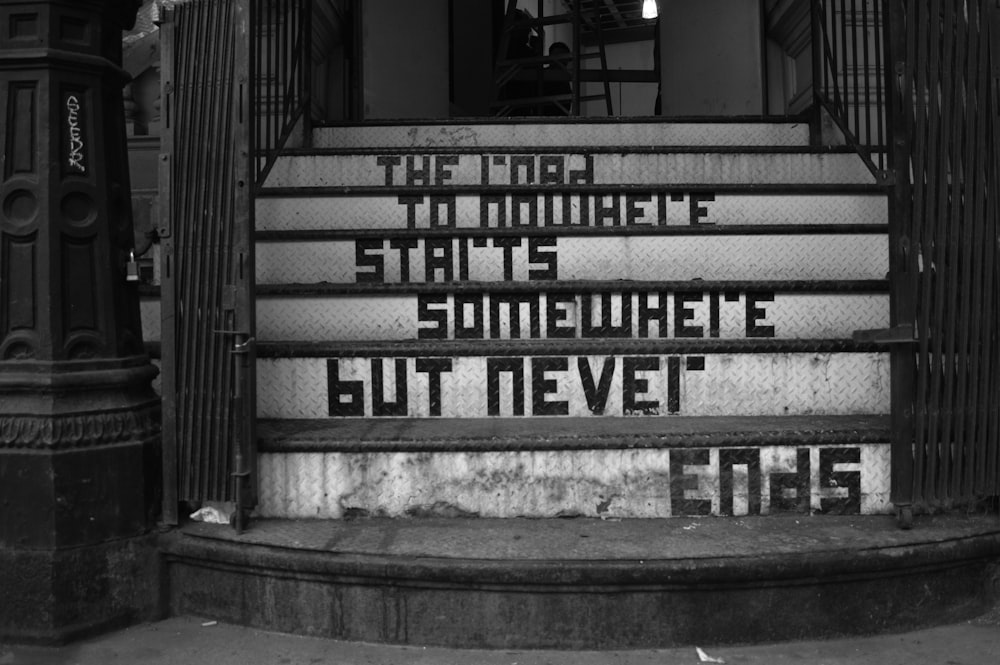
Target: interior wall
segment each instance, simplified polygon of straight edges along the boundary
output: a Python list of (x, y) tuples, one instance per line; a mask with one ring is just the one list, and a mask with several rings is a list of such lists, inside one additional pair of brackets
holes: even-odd
[(451, 116), (488, 116), (493, 95), (493, 67), (494, 45), (492, 37), (494, 4), (493, 0), (460, 0), (452, 2), (452, 80), (451, 93), (453, 105)]
[(365, 119), (408, 118), (444, 118), (449, 116), (449, 21), (448, 0), (365, 0), (359, 4), (362, 12), (363, 106)]
[[(613, 116), (653, 116), (658, 87), (657, 83), (641, 82), (621, 82), (611, 81), (610, 86)], [(619, 69), (628, 70), (649, 70), (653, 68), (654, 60), (654, 41), (644, 41), (606, 45), (606, 55), (609, 72)], [(603, 82), (589, 82), (584, 84), (581, 94), (585, 96), (602, 95), (602, 99), (583, 102), (583, 116), (590, 117), (604, 117), (608, 115), (606, 102), (603, 96), (605, 92)], [(597, 63), (596, 58), (590, 62)]]
[(759, 0), (659, 0), (661, 40), (662, 114), (666, 116), (721, 116), (758, 115), (764, 113), (761, 12)]

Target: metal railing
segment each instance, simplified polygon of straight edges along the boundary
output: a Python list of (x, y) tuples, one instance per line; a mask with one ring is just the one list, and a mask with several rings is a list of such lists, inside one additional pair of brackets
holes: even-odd
[(250, 77), (252, 84), (250, 92), (250, 108), (256, 111), (252, 114), (251, 153), (256, 156), (255, 184), (258, 188), (264, 181), (280, 150), (287, 145), (297, 132), (307, 140), (310, 128), (311, 43), (313, 0), (251, 0)]
[[(812, 9), (813, 67), (813, 84), (815, 104), (824, 142), (843, 142), (855, 148), (868, 167), (881, 180), (886, 178), (890, 151), (887, 106), (887, 68), (889, 44), (886, 0), (813, 0)], [(828, 118), (840, 136), (829, 136), (830, 131), (823, 128)]]
[(911, 327), (909, 379), (893, 385), (893, 390), (905, 391), (912, 404), (912, 430), (893, 450), (895, 472), (893, 502), (947, 506), (1000, 495), (1000, 223), (1000, 147), (1000, 8), (995, 0), (926, 0), (919, 2), (890, 0), (896, 40), (894, 61), (903, 63), (894, 77), (893, 102), (897, 138), (895, 228), (889, 243), (897, 257), (894, 267), (895, 317), (899, 325)]

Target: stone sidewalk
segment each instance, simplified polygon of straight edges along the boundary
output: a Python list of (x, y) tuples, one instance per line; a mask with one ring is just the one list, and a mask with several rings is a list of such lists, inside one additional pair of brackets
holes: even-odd
[(0, 645), (0, 665), (696, 665), (720, 661), (733, 665), (987, 665), (1000, 662), (1000, 602), (986, 614), (968, 622), (912, 632), (871, 637), (747, 646), (704, 647), (701, 655), (695, 647), (655, 650), (589, 652), (573, 651), (466, 650), (358, 644), (280, 634), (222, 624), (193, 617), (179, 617), (135, 627), (60, 648), (52, 648)]

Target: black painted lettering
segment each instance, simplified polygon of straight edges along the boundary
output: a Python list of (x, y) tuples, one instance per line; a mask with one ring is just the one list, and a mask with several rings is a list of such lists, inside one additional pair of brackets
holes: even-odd
[(459, 250), (459, 280), (464, 281), (469, 281), (469, 238), (458, 238)]
[[(511, 157), (510, 174), (510, 185), (531, 184), (535, 184), (535, 161), (533, 155), (515, 155)], [(523, 172), (524, 178), (522, 182), (521, 175)]]
[(508, 311), (508, 328), (511, 339), (521, 339), (521, 318), (520, 305), (524, 304), (528, 305), (529, 313), (529, 338), (536, 338), (540, 337), (539, 295), (528, 293), (510, 293), (506, 294), (491, 294), (490, 299), (490, 338), (497, 339), (501, 337), (501, 309), (504, 305)]
[(703, 294), (700, 292), (687, 292), (679, 291), (674, 294), (674, 336), (680, 338), (699, 338), (704, 337), (704, 330), (702, 326), (688, 326), (687, 322), (693, 320), (694, 316), (694, 310), (686, 306), (689, 304), (703, 302)]
[[(431, 184), (431, 156), (420, 156), (408, 155), (406, 158), (406, 186), (422, 185), (426, 186)], [(417, 165), (417, 159), (420, 159), (420, 166)]]
[(359, 380), (351, 381), (342, 381), (339, 376), (339, 361), (335, 359), (327, 359), (328, 381), (328, 405), (330, 417), (357, 417), (364, 416), (364, 393), (363, 382)]
[(594, 415), (603, 415), (606, 408), (616, 364), (616, 360), (613, 356), (604, 358), (599, 383), (595, 384), (589, 361), (586, 357), (578, 357), (578, 368), (581, 381), (588, 407)]
[(538, 416), (552, 416), (569, 415), (569, 401), (560, 400), (548, 401), (545, 396), (558, 392), (558, 380), (545, 378), (547, 372), (568, 372), (568, 359), (564, 357), (534, 357), (531, 362), (532, 366), (532, 414)]
[(520, 226), (531, 226), (537, 224), (538, 216), (538, 199), (536, 194), (525, 194), (523, 195), (513, 195), (511, 198), (512, 203), (511, 208), (511, 226), (515, 227)]
[(448, 327), (447, 294), (418, 294), (418, 323), (433, 323), (434, 327), (418, 327), (418, 339), (448, 339)]
[(556, 339), (574, 338), (576, 331), (575, 325), (565, 326), (559, 324), (569, 320), (570, 308), (575, 307), (575, 296), (571, 294), (547, 293), (546, 298), (546, 337)]
[(458, 155), (438, 155), (435, 160), (435, 185), (445, 185), (451, 180), (452, 176), (450, 168), (459, 164), (459, 159)]
[[(456, 204), (456, 200), (454, 196), (432, 196), (430, 199), (430, 228), (442, 227), (447, 228), (455, 228), (457, 225)], [(441, 221), (441, 216), (440, 211), (443, 207), (445, 211), (443, 224)]]
[(639, 221), (644, 219), (646, 215), (646, 209), (636, 204), (652, 202), (652, 194), (625, 194), (625, 225), (645, 225), (647, 222)]
[(749, 338), (772, 338), (776, 335), (774, 326), (766, 325), (758, 325), (757, 322), (766, 318), (767, 314), (763, 307), (757, 307), (760, 302), (774, 302), (774, 292), (747, 292), (745, 297), (746, 307), (746, 336)]
[(710, 333), (710, 337), (716, 338), (720, 337), (720, 293), (716, 291), (709, 292), (710, 312), (710, 324), (709, 329)]
[(487, 361), (487, 410), (489, 416), (497, 416), (501, 415), (500, 373), (510, 373), (512, 380), (512, 411), (515, 416), (524, 416), (524, 357), (489, 357)]
[[(581, 299), (581, 336), (587, 338), (627, 338), (632, 336), (632, 298), (630, 292), (619, 294), (604, 293), (598, 294), (584, 294)], [(594, 326), (593, 321), (593, 302), (595, 298), (600, 298), (601, 308), (600, 324)], [(619, 299), (621, 307), (620, 323), (616, 325), (612, 322), (613, 299)]]
[[(557, 251), (542, 251), (541, 248), (551, 247), (556, 249), (558, 239), (554, 236), (543, 236), (528, 238), (528, 254), (529, 264), (528, 279), (532, 281), (541, 280), (558, 280), (557, 261)], [(545, 265), (545, 268), (537, 269), (530, 268), (534, 265)]]
[(819, 472), (820, 492), (833, 492), (839, 489), (846, 490), (847, 497), (822, 497), (820, 501), (822, 513), (848, 514), (860, 514), (860, 471), (834, 471), (834, 465), (848, 463), (859, 464), (861, 460), (861, 450), (857, 446), (848, 448), (819, 448)]
[(638, 400), (637, 396), (648, 392), (648, 379), (638, 377), (636, 373), (659, 371), (660, 367), (659, 357), (654, 356), (623, 357), (623, 377), (622, 381), (623, 399), (623, 410), (625, 415), (640, 414), (654, 415), (659, 411), (659, 402), (655, 400)]
[(481, 155), (480, 159), (481, 163), (480, 165), (481, 171), (481, 185), (490, 185), (490, 155)]
[[(456, 339), (484, 339), (484, 314), (483, 299), (481, 295), (456, 293), (454, 297), (454, 335)], [(471, 319), (471, 323), (467, 325), (466, 321)], [(471, 307), (471, 316), (468, 315)]]
[(669, 294), (665, 291), (656, 292), (657, 305), (650, 305), (649, 300), (654, 294), (650, 293), (640, 293), (638, 297), (638, 337), (643, 338), (649, 337), (649, 322), (655, 320), (657, 323), (659, 339), (669, 337), (668, 314), (668, 302)]
[[(373, 271), (356, 271), (356, 279), (357, 283), (384, 283), (385, 279), (384, 270), (384, 257), (381, 253), (383, 246), (381, 239), (358, 239), (355, 243), (356, 264), (357, 268), (372, 267)], [(376, 250), (381, 252), (375, 255), (368, 252)]]
[(682, 359), (678, 356), (669, 356), (667, 359), (667, 409), (669, 414), (678, 414), (680, 411), (680, 361)]
[(400, 279), (401, 283), (410, 283), (410, 272), (409, 251), (416, 248), (419, 244), (418, 240), (414, 238), (397, 238), (389, 240), (389, 247), (399, 251)]
[(429, 416), (441, 416), (442, 411), (441, 394), (441, 373), (452, 371), (452, 358), (417, 358), (415, 367), (417, 372), (428, 374)]
[(594, 184), (594, 157), (591, 153), (583, 156), (585, 164), (583, 169), (570, 170), (569, 175), (569, 184)]
[(747, 495), (748, 515), (760, 515), (761, 508), (760, 450), (756, 448), (745, 448), (743, 449), (721, 449), (719, 453), (720, 475), (720, 515), (735, 515), (735, 479), (737, 471), (736, 467), (744, 467), (747, 478)]
[(383, 155), (376, 158), (376, 163), (380, 166), (384, 168), (385, 172), (384, 182), (385, 186), (394, 186), (394, 169), (402, 163), (402, 158), (399, 156), (387, 156)]
[(699, 499), (687, 498), (686, 493), (690, 491), (697, 492), (701, 489), (698, 474), (686, 473), (685, 466), (706, 466), (710, 464), (710, 449), (671, 449), (670, 454), (670, 481), (671, 515), (675, 516), (690, 515), (711, 515), (712, 499)]
[[(445, 282), (453, 281), (454, 277), (453, 270), (453, 244), (451, 238), (426, 238), (425, 243), (425, 281), (430, 282), (440, 281)], [(441, 276), (438, 280), (438, 271), (441, 271)]]
[(708, 217), (708, 209), (702, 203), (715, 201), (715, 195), (711, 193), (692, 193), (689, 195), (690, 207), (690, 225), (696, 225), (703, 224), (698, 220)]
[(417, 227), (416, 214), (416, 207), (424, 203), (424, 196), (399, 196), (398, 201), (400, 205), (405, 205), (407, 209), (407, 228), (414, 229)]
[(513, 281), (513, 247), (521, 247), (521, 239), (516, 237), (498, 237), (492, 239), (493, 248), (499, 247), (503, 249), (504, 256), (503, 261), (504, 281)]
[(811, 485), (810, 452), (809, 448), (797, 448), (796, 453), (796, 464), (795, 471), (789, 472), (772, 472), (769, 477), (770, 499), (770, 512), (783, 511), (809, 512), (811, 507)]
[(492, 207), (496, 212), (494, 227), (502, 228), (507, 226), (506, 202), (506, 196), (502, 194), (482, 194), (480, 197), (480, 228), (489, 228), (491, 225), (491, 218), (490, 213)]
[(372, 401), (372, 414), (376, 417), (408, 416), (407, 368), (405, 359), (397, 358), (394, 363), (395, 375), (395, 401), (385, 401), (384, 394), (383, 360), (379, 358), (372, 358), (371, 363)]
[(540, 184), (565, 184), (566, 170), (565, 161), (565, 157), (561, 155), (543, 155), (539, 158), (540, 180)]
[[(620, 196), (616, 194), (611, 195), (594, 195), (594, 226), (606, 226), (605, 221), (610, 220), (610, 226), (621, 226)], [(611, 199), (610, 203), (604, 203), (607, 198)]]

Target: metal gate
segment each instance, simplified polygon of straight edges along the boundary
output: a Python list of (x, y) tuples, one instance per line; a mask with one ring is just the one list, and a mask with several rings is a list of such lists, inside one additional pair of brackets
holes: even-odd
[(254, 468), (253, 299), (254, 282), (251, 229), (251, 148), (249, 26), (249, 1), (194, 0), (163, 11), (162, 24), (163, 153), (161, 157), (161, 232), (164, 261), (162, 271), (164, 442), (164, 521), (176, 524), (178, 501), (237, 501), (238, 529), (246, 508), (254, 503), (255, 484), (250, 476)]
[(893, 449), (893, 502), (908, 515), (909, 504), (949, 506), (1000, 494), (1000, 347), (1000, 278), (997, 199), (1000, 194), (1000, 162), (998, 158), (1000, 95), (1000, 9), (997, 0), (892, 0), (894, 159), (896, 182), (891, 228), (892, 316), (900, 345), (893, 352), (893, 383), (896, 438)]

